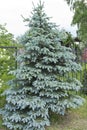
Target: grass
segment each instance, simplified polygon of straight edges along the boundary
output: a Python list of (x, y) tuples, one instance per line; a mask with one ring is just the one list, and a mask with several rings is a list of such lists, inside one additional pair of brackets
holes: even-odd
[(53, 115), (51, 118), (51, 126), (46, 128), (46, 130), (87, 130), (87, 97), (85, 97), (86, 101), (85, 101), (84, 105), (77, 109), (73, 109), (69, 110), (67, 114), (65, 116)]

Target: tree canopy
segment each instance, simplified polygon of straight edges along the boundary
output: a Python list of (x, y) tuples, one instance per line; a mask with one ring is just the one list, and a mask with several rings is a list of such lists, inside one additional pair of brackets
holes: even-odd
[(11, 74), (10, 76), (8, 73), (10, 70), (15, 68), (15, 60), (14, 56), (15, 52), (15, 48), (7, 48), (5, 47), (10, 47), (15, 46), (16, 48), (16, 43), (12, 34), (8, 32), (8, 31), (5, 26), (6, 25), (0, 25), (0, 78), (2, 86), (1, 84), (2, 87), (5, 83), (7, 81), (11, 78)]
[(78, 29), (77, 34), (80, 39), (86, 43), (87, 41), (87, 4), (85, 0), (66, 0), (68, 4), (69, 4), (71, 8), (74, 12), (73, 20), (72, 21), (72, 25), (77, 25)]

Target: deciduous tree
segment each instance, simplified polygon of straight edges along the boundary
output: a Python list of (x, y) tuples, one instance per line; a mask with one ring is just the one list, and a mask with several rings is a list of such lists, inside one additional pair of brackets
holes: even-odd
[(2, 85), (2, 88), (6, 81), (7, 82), (12, 76), (8, 74), (9, 71), (15, 68), (15, 60), (14, 55), (16, 50), (15, 49), (15, 48), (7, 48), (10, 47), (15, 46), (16, 47), (16, 43), (14, 39), (12, 34), (8, 32), (8, 31), (5, 26), (6, 25), (0, 25), (0, 73), (1, 87)]
[(74, 13), (73, 20), (72, 21), (72, 25), (77, 25), (78, 28), (77, 33), (77, 34), (79, 38), (80, 39), (84, 42), (87, 47), (86, 42), (87, 44), (87, 4), (86, 0), (66, 0), (67, 2), (70, 6)]

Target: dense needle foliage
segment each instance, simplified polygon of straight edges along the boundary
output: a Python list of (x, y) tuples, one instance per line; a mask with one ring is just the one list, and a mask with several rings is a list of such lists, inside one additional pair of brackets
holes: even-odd
[(82, 98), (76, 95), (74, 95), (73, 91), (79, 91), (79, 90), (81, 86), (80, 82), (74, 78), (69, 78), (68, 75), (69, 72), (76, 72), (80, 70), (81, 66), (75, 62), (75, 56), (70, 48), (61, 45), (61, 41), (64, 36), (57, 28), (57, 26), (49, 21), (49, 19), (43, 10), (44, 5), (40, 1), (37, 7), (34, 7), (33, 11), (32, 16), (30, 19), (26, 19), (24, 20), (28, 22), (29, 29), (22, 39), (22, 43), (24, 43), (24, 49), (22, 49), (22, 53), (19, 53), (17, 60), (19, 65), (17, 69), (17, 70), (11, 72), (16, 76), (16, 79), (14, 79), (10, 82), (11, 88), (4, 92), (6, 96), (6, 100), (7, 102), (1, 113), (3, 115), (4, 125), (13, 130), (45, 130), (45, 126), (49, 126), (50, 124), (49, 118), (49, 114), (52, 110), (52, 112), (64, 115), (66, 109), (70, 108), (71, 107), (75, 108), (82, 104)]

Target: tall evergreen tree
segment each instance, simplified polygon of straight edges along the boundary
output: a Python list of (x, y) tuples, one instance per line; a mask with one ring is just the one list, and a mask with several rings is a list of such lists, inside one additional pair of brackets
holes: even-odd
[[(29, 30), (26, 34), (28, 35), (23, 38), (24, 48), (21, 55), (19, 55), (17, 59), (19, 63), (18, 69), (12, 72), (16, 77), (16, 79), (12, 80), (10, 83), (12, 87), (3, 93), (6, 95), (6, 104), (1, 113), (3, 116), (4, 121), (4, 125), (13, 130), (45, 130), (45, 126), (47, 126), (50, 124), (49, 119), (49, 114), (51, 111), (55, 113), (64, 114), (66, 109), (71, 107), (75, 108), (82, 104), (83, 101), (82, 98), (72, 93), (72, 91), (76, 91), (75, 92), (79, 90), (81, 85), (79, 81), (74, 78), (73, 79), (68, 77), (68, 72), (74, 71), (75, 72), (79, 71), (81, 67), (80, 66), (79, 64), (75, 63), (75, 55), (73, 54), (71, 49), (61, 45), (61, 39), (62, 39), (59, 31), (58, 30), (56, 25), (50, 22), (49, 23), (49, 19), (43, 10), (44, 5), (40, 1), (37, 7), (34, 7), (33, 11), (32, 16), (30, 19), (26, 19), (24, 20), (28, 22)], [(17, 80), (17, 85), (16, 83)]]

